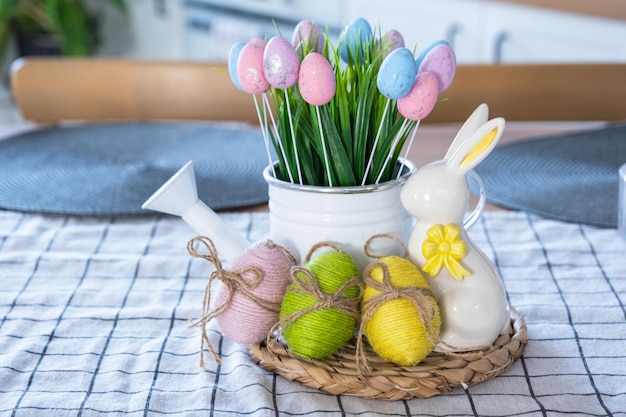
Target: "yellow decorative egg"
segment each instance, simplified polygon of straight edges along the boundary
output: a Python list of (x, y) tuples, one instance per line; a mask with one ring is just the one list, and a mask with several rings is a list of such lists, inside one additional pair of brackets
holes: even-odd
[(375, 352), (386, 360), (402, 366), (415, 366), (433, 351), (440, 330), (441, 322), (439, 308), (426, 280), (417, 267), (408, 260), (397, 256), (388, 256), (368, 266), (364, 273), (365, 288), (362, 303), (362, 318), (364, 326), (364, 333)]

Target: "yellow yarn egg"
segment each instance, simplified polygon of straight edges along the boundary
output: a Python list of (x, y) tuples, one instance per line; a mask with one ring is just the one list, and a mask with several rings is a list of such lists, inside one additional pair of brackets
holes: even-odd
[[(362, 303), (362, 318), (364, 322), (364, 333), (375, 352), (384, 359), (402, 366), (413, 366), (419, 363), (434, 349), (435, 338), (439, 334), (441, 323), (439, 308), (426, 280), (417, 267), (405, 258), (394, 256), (390, 256), (381, 259), (367, 268), (365, 272), (365, 287)], [(431, 330), (428, 334), (420, 318), (420, 309), (431, 319), (425, 325)], [(401, 296), (396, 295), (391, 287), (395, 287)]]

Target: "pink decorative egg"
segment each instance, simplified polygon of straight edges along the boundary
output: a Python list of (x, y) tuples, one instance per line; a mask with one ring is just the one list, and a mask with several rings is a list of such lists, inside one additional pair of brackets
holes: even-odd
[(291, 87), (297, 82), (299, 73), (300, 64), (298, 55), (294, 48), (288, 40), (281, 36), (275, 36), (269, 40), (266, 46), (263, 57), (264, 73), (266, 80), (274, 87), (283, 89)]
[(336, 81), (334, 72), (332, 67), (328, 60), (319, 53), (313, 52), (305, 57), (300, 66), (299, 79), (298, 84), (302, 98), (308, 103), (314, 105), (323, 105), (328, 103), (334, 96), (336, 89)]
[(292, 37), (292, 44), (298, 51), (302, 50), (303, 46), (306, 46), (305, 50), (322, 53), (325, 40), (325, 36), (317, 26), (310, 20), (306, 19), (299, 22), (295, 28)]
[(446, 90), (451, 84), (454, 78), (456, 67), (456, 57), (453, 49), (447, 41), (440, 40), (430, 45), (418, 58), (416, 62), (418, 70), (418, 74), (422, 72), (431, 72), (436, 76), (439, 83), (439, 92)]
[(263, 39), (259, 38), (253, 38), (248, 42), (250, 43), (258, 46), (264, 49), (266, 45), (266, 43)]
[[(243, 293), (241, 288), (236, 288), (228, 308), (216, 318), (220, 330), (224, 336), (236, 342), (246, 345), (259, 342), (265, 339), (272, 326), (278, 322), (280, 305), (290, 282), (290, 271), (294, 265), (293, 258), (281, 247), (274, 244), (270, 241), (265, 241), (252, 246), (230, 264), (227, 270), (235, 272), (251, 267), (258, 269), (261, 275), (258, 285), (250, 289), (250, 293), (255, 297), (263, 301), (275, 304), (276, 311), (268, 311)], [(224, 285), (220, 280), (214, 306), (220, 306), (227, 300), (228, 292)], [(241, 272), (241, 277), (249, 283), (259, 278), (251, 271)]]
[(264, 75), (263, 68), (263, 57), (265, 46), (265, 42), (259, 38), (255, 38), (246, 44), (241, 50), (237, 64), (237, 75), (239, 83), (243, 90), (251, 94), (259, 94), (265, 92), (270, 86)]
[(392, 29), (388, 31), (381, 37), (379, 47), (383, 55), (383, 59), (390, 53), (396, 49), (400, 48), (405, 46), (405, 42), (402, 34), (398, 30)]
[(437, 101), (439, 89), (439, 84), (435, 74), (428, 72), (424, 72), (417, 75), (413, 86), (410, 92), (405, 96), (397, 100), (397, 106), (398, 110), (405, 118), (416, 121), (424, 119), (433, 109)]

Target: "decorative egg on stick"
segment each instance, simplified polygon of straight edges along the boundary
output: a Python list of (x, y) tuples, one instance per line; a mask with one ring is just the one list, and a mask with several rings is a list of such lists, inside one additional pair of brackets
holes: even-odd
[(323, 51), (325, 40), (325, 35), (313, 21), (306, 19), (299, 22), (295, 28), (292, 37), (292, 44), (298, 53), (303, 53), (303, 51), (310, 52), (315, 52), (322, 53)]
[[(420, 54), (416, 60), (417, 73), (419, 78), (416, 78), (413, 90), (402, 100), (398, 100), (398, 111), (408, 120), (413, 120), (417, 121), (410, 140), (403, 157), (403, 162), (397, 176), (401, 175), (404, 163), (409, 153), (419, 126), (419, 122), (431, 112), (437, 100), (438, 94), (446, 90), (451, 84), (454, 78), (456, 70), (456, 57), (453, 49), (445, 39), (434, 42)], [(430, 74), (424, 76), (421, 74)]]
[(389, 99), (398, 99), (407, 95), (413, 86), (414, 79), (417, 73), (417, 69), (412, 52), (407, 47), (401, 47), (394, 50), (386, 57), (381, 66), (377, 76), (377, 87), (382, 94)]
[(300, 63), (296, 52), (294, 48), (288, 40), (281, 36), (274, 36), (268, 42), (264, 51), (263, 60), (264, 75), (269, 84), (276, 88), (283, 89), (291, 87), (297, 82), (299, 73)]
[[(414, 129), (404, 155), (402, 165), (397, 175), (400, 176), (404, 166), (404, 162), (407, 158), (421, 120), (428, 116), (437, 102), (439, 90), (439, 83), (436, 76), (432, 73), (428, 72), (422, 72), (415, 77), (415, 81), (411, 90), (408, 94), (397, 101), (397, 107), (400, 114), (405, 117), (405, 120), (413, 120), (417, 122)], [(388, 157), (388, 161), (395, 150), (394, 144)]]
[(228, 67), (229, 75), (233, 84), (241, 91), (245, 91), (242, 87), (240, 83), (238, 78), (237, 67), (238, 61), (242, 48), (246, 45), (245, 42), (236, 43), (230, 48), (228, 56)]
[[(302, 175), (297, 147), (296, 138), (288, 93), (287, 89), (293, 86), (298, 80), (300, 66), (300, 62), (296, 50), (288, 40), (281, 36), (275, 36), (269, 40), (266, 46), (263, 57), (264, 72), (266, 78), (270, 85), (278, 89), (284, 90), (291, 135), (294, 151), (299, 183), (303, 185)], [(291, 171), (290, 167), (287, 165), (287, 170)]]
[[(269, 113), (274, 129), (274, 133), (278, 139), (280, 137), (276, 124), (266, 93), (270, 86), (270, 84), (265, 77), (263, 59), (266, 42), (259, 38), (253, 38), (242, 48), (237, 61), (237, 70), (238, 80), (243, 90), (253, 95), (257, 112), (269, 154), (269, 137), (267, 119), (267, 114)], [(264, 120), (261, 116), (256, 95), (261, 94), (263, 106), (263, 110)], [(283, 158), (287, 160), (282, 141), (278, 140)], [(289, 169), (288, 172), (291, 182), (294, 182)], [(270, 166), (273, 166), (270, 156)]]
[(397, 108), (401, 115), (410, 120), (419, 121), (427, 117), (434, 107), (438, 99), (439, 85), (437, 78), (433, 73), (427, 72), (423, 72), (415, 76), (414, 82), (412, 87), (408, 94), (397, 100)]
[[(267, 129), (267, 119), (262, 117), (256, 95), (261, 91), (265, 91), (269, 86), (269, 82), (266, 87), (263, 79), (259, 79), (256, 72), (258, 70), (255, 58), (258, 54), (257, 50), (261, 47), (253, 44), (237, 43), (230, 48), (228, 62), (229, 74), (235, 86), (239, 89), (252, 95), (266, 148), (268, 159), (268, 163), (273, 174), (275, 176), (270, 147)], [(246, 64), (250, 74), (245, 73)], [(243, 60), (241, 63), (241, 56), (244, 49)], [(244, 80), (243, 85), (240, 79)]]
[(432, 72), (437, 78), (440, 93), (446, 90), (451, 84), (454, 78), (456, 70), (456, 58), (454, 50), (448, 42), (444, 40), (440, 40), (433, 43), (419, 55), (416, 61), (417, 70), (418, 74), (424, 72)]
[(241, 48), (237, 62), (237, 74), (239, 83), (243, 90), (254, 95), (263, 93), (267, 91), (270, 85), (264, 75), (263, 68), (263, 58), (264, 50), (266, 46), (265, 41), (259, 38), (254, 38)]
[(368, 21), (362, 18), (355, 18), (349, 25), (344, 28), (339, 37), (340, 52), (340, 56), (343, 61), (347, 63), (356, 62), (361, 62), (364, 58), (365, 54), (364, 51), (371, 42), (372, 38), (372, 29)]
[(330, 102), (334, 95), (336, 90), (336, 81), (333, 69), (329, 61), (321, 54), (314, 52), (305, 57), (300, 66), (298, 85), (302, 99), (316, 108), (317, 119), (319, 127), (325, 167), (328, 178), (329, 186), (333, 186), (323, 128), (320, 115), (319, 107)]
[(416, 76), (417, 70), (412, 52), (408, 49), (404, 47), (400, 47), (391, 52), (383, 61), (377, 76), (377, 87), (381, 94), (388, 98), (387, 99), (385, 106), (366, 168), (363, 176), (361, 185), (365, 185), (370, 171), (384, 122), (388, 112), (390, 101), (396, 99), (403, 97), (408, 94), (412, 87)]
[(391, 52), (398, 48), (405, 47), (405, 43), (403, 35), (398, 31), (394, 29), (391, 29), (384, 34), (380, 39), (379, 44), (379, 53), (382, 54), (383, 59), (387, 57)]

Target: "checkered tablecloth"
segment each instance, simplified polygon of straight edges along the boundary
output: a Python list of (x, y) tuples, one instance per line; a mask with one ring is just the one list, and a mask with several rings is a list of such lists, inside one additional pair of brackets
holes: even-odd
[[(214, 324), (209, 325), (209, 338), (222, 357), (222, 365), (216, 365), (208, 355), (205, 369), (198, 367), (199, 329), (188, 327), (188, 319), (199, 317), (204, 289), (211, 265), (186, 253), (186, 243), (195, 233), (178, 218), (159, 216), (124, 218), (94, 218), (35, 215), (0, 210), (0, 416), (446, 416), (626, 416), (626, 244), (615, 231), (553, 221), (519, 212), (486, 212), (470, 234), (502, 272), (510, 303), (526, 318), (529, 342), (523, 356), (505, 373), (489, 381), (432, 398), (393, 402), (329, 395), (263, 371), (250, 361), (246, 348), (221, 337)], [(268, 233), (268, 213), (224, 213), (223, 217), (254, 242)]]

